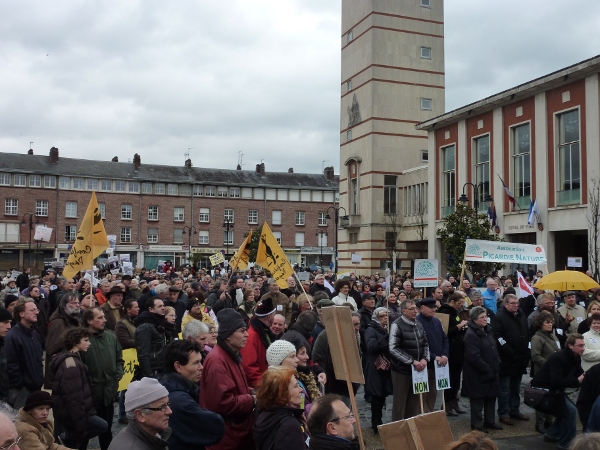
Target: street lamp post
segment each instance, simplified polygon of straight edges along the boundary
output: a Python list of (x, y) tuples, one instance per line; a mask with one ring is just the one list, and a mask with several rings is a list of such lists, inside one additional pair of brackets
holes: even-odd
[[(474, 192), (474, 207), (476, 211), (478, 211), (479, 203), (479, 199), (480, 187), (482, 188), (480, 192), (484, 193), (484, 184), (485, 183), (481, 182), (476, 185), (472, 183), (468, 182), (463, 185), (463, 192), (459, 199), (460, 202), (464, 202), (468, 203), (469, 200), (465, 192), (465, 188), (469, 185), (473, 188)], [(493, 198), (489, 194), (485, 194), (483, 201), (485, 203), (489, 203), (493, 202)]]
[(320, 259), (319, 264), (321, 267), (322, 269), (323, 265), (322, 261), (323, 253), (323, 236), (327, 236), (327, 231), (325, 230), (318, 230), (316, 234), (319, 238), (320, 254)]
[(36, 217), (36, 221), (35, 223), (36, 225), (40, 223), (38, 217), (36, 213), (25, 213), (23, 216), (22, 220), (21, 225), (24, 225), (28, 223), (25, 219), (28, 215), (29, 229), (28, 252), (28, 262), (30, 268), (31, 266), (31, 242), (33, 226), (34, 222), (33, 221), (33, 217)]
[[(183, 228), (182, 235), (189, 234), (188, 257), (188, 264), (190, 264), (191, 258), (191, 244), (192, 234), (197, 234), (196, 228), (192, 225), (193, 226), (184, 226)], [(188, 233), (186, 233), (186, 228), (188, 231)]]
[(227, 234), (226, 235), (225, 243), (226, 247), (226, 252), (225, 259), (228, 259), (229, 249), (229, 231), (233, 229), (234, 225), (232, 221), (228, 218), (228, 217), (224, 219), (223, 227), (224, 227)]
[(329, 209), (334, 211), (334, 219), (335, 229), (334, 231), (335, 249), (334, 273), (337, 274), (338, 264), (338, 226), (340, 215), (339, 213), (342, 209), (344, 212), (344, 218), (347, 218), (347, 213), (344, 207), (336, 207), (332, 206), (327, 209), (327, 213), (325, 217), (327, 220), (332, 219), (329, 213)]

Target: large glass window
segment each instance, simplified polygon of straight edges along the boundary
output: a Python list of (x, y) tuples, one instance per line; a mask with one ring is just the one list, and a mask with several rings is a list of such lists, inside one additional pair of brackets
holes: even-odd
[(124, 220), (131, 220), (132, 218), (132, 205), (125, 204), (121, 204), (121, 219)]
[(258, 210), (249, 210), (248, 213), (248, 224), (258, 224)]
[(514, 179), (514, 187), (513, 191), (516, 198), (522, 199), (521, 207), (525, 207), (529, 204), (531, 192), (531, 169), (530, 160), (531, 156), (530, 151), (531, 146), (530, 131), (530, 124), (525, 124), (512, 128), (513, 159)]
[(480, 211), (486, 211), (488, 206), (484, 201), (485, 197), (490, 194), (490, 141), (489, 134), (476, 139), (474, 140), (475, 148), (475, 182), (478, 201)]
[(580, 152), (579, 110), (573, 110), (558, 116), (558, 171), (559, 179), (557, 201), (558, 205), (572, 204), (576, 204), (580, 203), (580, 185), (581, 181)]
[(69, 242), (75, 240), (77, 233), (77, 227), (73, 225), (66, 225), (65, 228), (65, 241)]
[(174, 229), (173, 232), (174, 237), (173, 238), (173, 244), (183, 244), (184, 242), (184, 233), (183, 235), (184, 229), (182, 228), (180, 229)]
[(49, 204), (47, 200), (36, 200), (36, 210), (35, 214), (38, 216), (47, 217), (48, 215)]
[(354, 177), (351, 181), (351, 198), (352, 196), (351, 205), (351, 214), (355, 214), (355, 215), (359, 214), (359, 198), (358, 183), (358, 179)]
[(5, 199), (5, 215), (18, 215), (18, 200), (16, 199)]
[(39, 175), (30, 175), (29, 180), (29, 186), (32, 187), (41, 187), (41, 176)]
[(456, 155), (455, 146), (451, 145), (442, 149), (442, 218), (454, 212), (456, 203)]
[(158, 206), (149, 206), (148, 209), (148, 220), (151, 221), (157, 221), (158, 219)]
[(44, 176), (44, 187), (47, 188), (55, 188), (56, 186), (56, 177), (52, 176)]
[(132, 228), (130, 227), (121, 227), (120, 237), (120, 241), (123, 243), (131, 243), (132, 241)]
[(202, 245), (208, 245), (209, 243), (209, 231), (207, 230), (200, 230), (199, 233), (199, 244)]
[(185, 213), (185, 208), (181, 207), (175, 207), (174, 210), (174, 221), (178, 222), (182, 222), (184, 221)]
[(210, 212), (209, 208), (200, 208), (199, 213), (199, 222), (205, 223), (209, 222)]
[(232, 209), (225, 209), (224, 212), (224, 223), (234, 223), (234, 210)]
[(148, 228), (147, 233), (147, 243), (158, 243), (158, 228)]
[(65, 205), (65, 217), (72, 218), (76, 218), (77, 216), (77, 202), (71, 202), (67, 201)]
[(397, 176), (385, 175), (384, 178), (384, 214), (394, 215), (397, 214)]
[(303, 211), (296, 211), (295, 222), (296, 225), (305, 225), (305, 212)]

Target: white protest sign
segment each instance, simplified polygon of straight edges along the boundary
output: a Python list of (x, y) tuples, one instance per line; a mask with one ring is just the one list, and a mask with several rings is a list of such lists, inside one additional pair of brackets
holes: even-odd
[(466, 239), (465, 259), (468, 261), (493, 262), (516, 263), (541, 264), (547, 262), (544, 248), (540, 245), (535, 245), (494, 241)]
[(121, 262), (128, 261), (130, 261), (130, 254), (121, 254), (120, 257)]
[(423, 371), (419, 372), (416, 370), (414, 365), (411, 365), (412, 370), (412, 374), (413, 394), (419, 394), (429, 392), (428, 379), (428, 371), (426, 366)]
[(109, 247), (114, 250), (116, 248), (116, 244), (117, 236), (115, 235), (107, 235), (107, 238), (109, 243)]
[(362, 261), (362, 255), (353, 253), (352, 255), (351, 253), (351, 263), (356, 264), (360, 264)]
[(436, 386), (437, 390), (444, 390), (450, 388), (449, 369), (449, 364), (442, 366), (436, 360), (435, 364)]
[(438, 271), (439, 263), (437, 259), (416, 259), (414, 266), (414, 287), (437, 287), (439, 274)]
[(126, 262), (123, 262), (123, 273), (129, 275), (133, 275), (133, 267), (131, 262)]
[(40, 240), (45, 242), (49, 242), (51, 238), (52, 230), (54, 229), (40, 225), (37, 225), (35, 230), (34, 239), (35, 240)]

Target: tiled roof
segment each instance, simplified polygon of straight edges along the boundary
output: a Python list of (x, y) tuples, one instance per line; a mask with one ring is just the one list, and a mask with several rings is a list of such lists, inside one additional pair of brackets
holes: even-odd
[(15, 172), (45, 175), (85, 177), (159, 182), (212, 184), (217, 185), (258, 186), (288, 188), (307, 188), (329, 190), (338, 190), (339, 177), (335, 176), (333, 181), (328, 181), (324, 174), (291, 173), (283, 172), (266, 172), (264, 176), (254, 171), (244, 170), (232, 170), (195, 167), (190, 168), (164, 165), (141, 164), (136, 172), (133, 162), (119, 162), (77, 159), (60, 157), (56, 164), (51, 164), (49, 155), (37, 155), (6, 153), (0, 153), (0, 172)]

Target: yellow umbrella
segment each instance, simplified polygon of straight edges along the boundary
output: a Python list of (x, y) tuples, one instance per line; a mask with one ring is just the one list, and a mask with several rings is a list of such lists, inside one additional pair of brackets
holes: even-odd
[(563, 292), (570, 290), (587, 290), (595, 288), (600, 288), (600, 285), (593, 279), (581, 272), (577, 271), (564, 270), (551, 273), (541, 278), (534, 286), (536, 288), (542, 290), (555, 290)]

